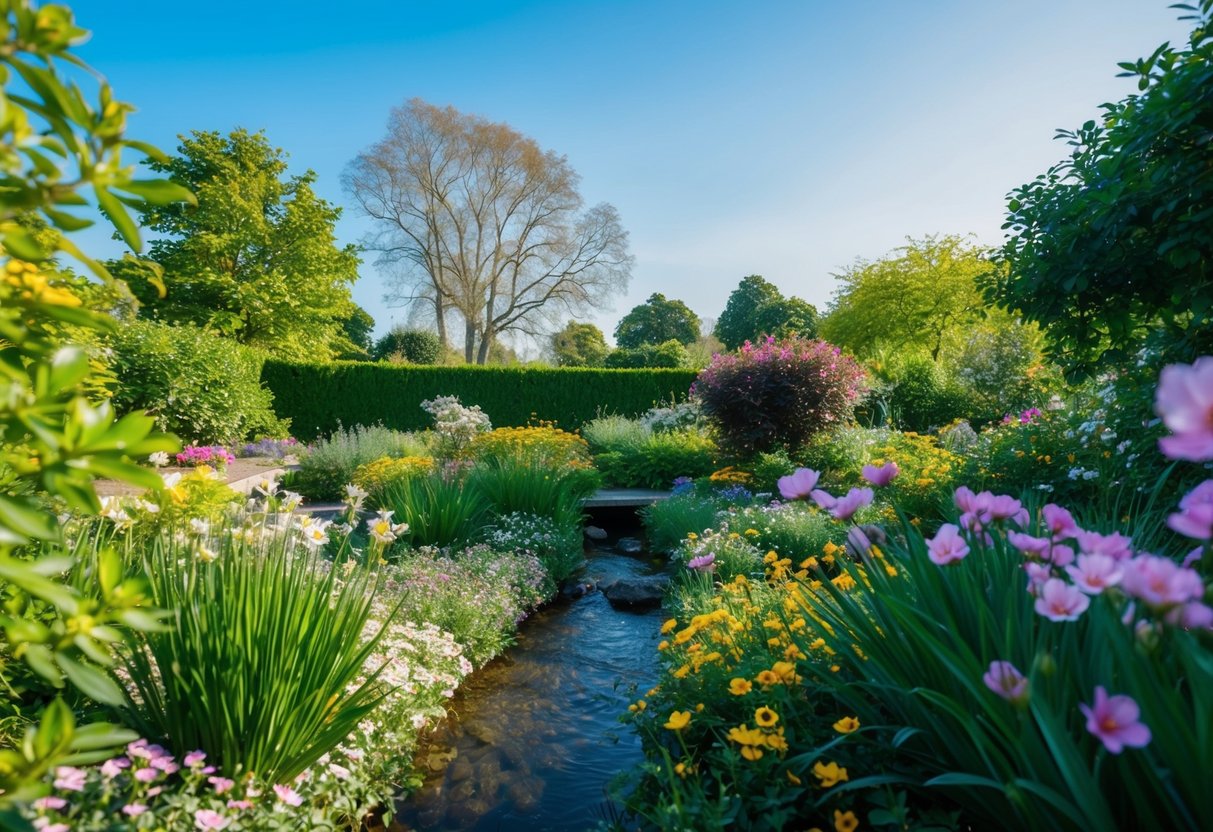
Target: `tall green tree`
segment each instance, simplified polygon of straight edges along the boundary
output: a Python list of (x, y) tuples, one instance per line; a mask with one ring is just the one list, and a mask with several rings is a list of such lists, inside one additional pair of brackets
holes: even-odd
[[(312, 358), (329, 358), (343, 340), (343, 323), (354, 311), (349, 288), (357, 278), (358, 257), (353, 246), (338, 246), (334, 228), (342, 210), (315, 195), (313, 171), (288, 176), (284, 151), (271, 146), (264, 134), (238, 129), (226, 137), (217, 132), (195, 132), (183, 138), (176, 157), (148, 163), (151, 168), (194, 191), (198, 206), (172, 205), (141, 210), (141, 223), (162, 236), (149, 245), (149, 262), (128, 257), (110, 265), (113, 271), (126, 279), (136, 295), (154, 317), (169, 321), (186, 321), (216, 330), (250, 346)], [(169, 291), (163, 292), (158, 273), (161, 269)]]
[(747, 341), (754, 342), (766, 335), (781, 337), (796, 335), (812, 338), (816, 335), (818, 314), (814, 306), (797, 297), (784, 297), (778, 288), (759, 275), (750, 275), (743, 278), (737, 288), (730, 294), (725, 308), (715, 326), (714, 334), (728, 349), (737, 349)]
[(653, 293), (646, 302), (635, 307), (621, 319), (615, 330), (616, 345), (625, 348), (636, 348), (646, 344), (655, 345), (672, 340), (684, 345), (694, 342), (699, 336), (699, 318), (682, 300), (668, 299), (661, 293)]
[(908, 244), (875, 261), (860, 260), (836, 277), (840, 283), (820, 328), (823, 338), (868, 358), (883, 346), (898, 349), (918, 346), (938, 361), (945, 347), (957, 341), (983, 315), (986, 306), (976, 280), (993, 268), (982, 250), (961, 236), (946, 235), (906, 240)]
[(1122, 363), (1151, 334), (1160, 334), (1179, 360), (1213, 349), (1213, 168), (1209, 161), (1213, 131), (1213, 0), (1185, 7), (1196, 24), (1186, 48), (1174, 49), (1165, 44), (1147, 58), (1120, 64), (1124, 75), (1137, 78), (1139, 93), (1103, 106), (1103, 118), (1057, 134), (1072, 148), (1070, 157), (1009, 195), (1007, 223), (1009, 235), (1001, 254), (1009, 269), (985, 282), (986, 297), (1039, 323), (1045, 331), (1050, 356), (1073, 377), (1083, 377)]
[(602, 367), (610, 350), (602, 330), (590, 323), (570, 321), (565, 327), (552, 336), (552, 350), (558, 366), (581, 367)]
[(347, 360), (370, 360), (370, 352), (374, 345), (373, 332), (375, 322), (372, 316), (359, 305), (354, 304), (351, 313), (340, 322), (342, 331), (348, 342), (348, 346), (339, 352), (338, 357)]

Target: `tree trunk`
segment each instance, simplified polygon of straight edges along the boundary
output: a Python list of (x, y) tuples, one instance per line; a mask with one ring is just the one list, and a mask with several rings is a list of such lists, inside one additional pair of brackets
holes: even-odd
[(491, 348), (494, 337), (492, 332), (485, 332), (482, 336), (478, 352), (477, 363), (481, 365), (486, 364), (489, 357), (489, 352)]
[(437, 333), (441, 346), (443, 364), (446, 360), (446, 355), (448, 348), (448, 341), (445, 318), (445, 307), (442, 297), (439, 293), (434, 300), (436, 319)]
[(465, 362), (469, 364), (473, 363), (475, 356), (476, 334), (476, 327), (474, 322), (470, 320), (465, 320)]

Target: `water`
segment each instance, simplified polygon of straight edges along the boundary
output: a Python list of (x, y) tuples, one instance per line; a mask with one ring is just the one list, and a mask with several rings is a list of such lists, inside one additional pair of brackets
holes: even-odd
[[(638, 739), (618, 719), (639, 691), (643, 693), (656, 682), (658, 666), (656, 644), (663, 616), (660, 610), (638, 613), (614, 610), (599, 591), (577, 600), (556, 602), (523, 622), (516, 646), (477, 672), (461, 686), (451, 704), (451, 717), (436, 733), (429, 748), (421, 750), (417, 763), (431, 772), (421, 790), (398, 807), (396, 830), (585, 830), (612, 814), (605, 787), (619, 772), (633, 768), (643, 760)], [(585, 575), (605, 583), (617, 577), (654, 574), (663, 568), (647, 556), (629, 557), (601, 544), (590, 556)]]

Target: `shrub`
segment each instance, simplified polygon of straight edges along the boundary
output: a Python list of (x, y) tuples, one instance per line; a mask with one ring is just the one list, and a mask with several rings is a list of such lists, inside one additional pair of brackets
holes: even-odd
[(396, 357), (411, 364), (428, 365), (438, 364), (442, 354), (441, 343), (436, 334), (423, 330), (395, 327), (375, 342), (371, 355), (377, 360), (389, 360)]
[(739, 534), (762, 552), (773, 551), (798, 563), (809, 557), (821, 557), (828, 567), (831, 563), (830, 557), (845, 544), (845, 532), (826, 514), (797, 503), (776, 504), (764, 506), (739, 507), (725, 515), (728, 530)]
[(585, 440), (575, 434), (564, 431), (550, 424), (542, 424), (523, 427), (499, 428), (486, 433), (482, 433), (473, 438), (463, 452), (466, 457), (480, 461), (492, 461), (513, 462), (558, 468), (572, 464), (585, 465), (590, 461), (589, 448)]
[(715, 526), (720, 508), (717, 502), (692, 491), (655, 502), (641, 509), (639, 513), (643, 523), (651, 550), (670, 553), (683, 541), (688, 533), (701, 533)]
[(646, 441), (652, 432), (651, 428), (641, 419), (634, 419), (619, 415), (601, 415), (586, 424), (580, 430), (594, 456), (604, 452), (620, 450), (622, 447), (639, 445)]
[(636, 487), (656, 489), (668, 488), (676, 477), (698, 478), (708, 474), (714, 469), (718, 451), (715, 442), (705, 435), (693, 430), (653, 433), (638, 444), (620, 444), (616, 449), (599, 454), (595, 459), (595, 464), (608, 482), (621, 487)]
[(456, 468), (449, 466), (443, 471), (397, 479), (386, 486), (379, 497), (378, 504), (382, 509), (392, 511), (395, 523), (408, 523), (408, 528), (400, 538), (413, 546), (430, 546), (445, 547), (474, 540), (482, 529), (488, 505), (480, 489), (468, 487), (466, 475)]
[(379, 423), (405, 431), (429, 427), (431, 423), (419, 405), (424, 400), (446, 395), (458, 396), (464, 403), (479, 405), (496, 426), (522, 426), (534, 419), (553, 421), (568, 430), (577, 429), (604, 408), (626, 415), (641, 414), (659, 401), (684, 397), (695, 376), (694, 371), (665, 369), (625, 370), (483, 366), (424, 367), (369, 363), (298, 364), (267, 360), (262, 371), (266, 385), (274, 392), (276, 412), (291, 419), (293, 433), (305, 441), (336, 430), (342, 424)]
[(327, 438), (318, 441), (309, 446), (299, 459), (299, 470), (291, 483), (294, 488), (306, 497), (316, 500), (337, 500), (343, 496), (345, 485), (353, 481), (353, 474), (359, 466), (387, 457), (428, 456), (427, 443), (417, 435), (405, 433), (376, 425), (368, 426), (356, 425), (350, 429), (340, 428)]
[(702, 402), (705, 413), (719, 431), (725, 444), (738, 454), (749, 455), (782, 447), (790, 450), (800, 446), (813, 434), (849, 419), (862, 388), (864, 373), (854, 361), (826, 342), (795, 339), (779, 342), (769, 339), (759, 347), (745, 346), (738, 354), (718, 355), (696, 380), (693, 389)]
[(581, 501), (596, 491), (602, 481), (597, 471), (587, 467), (570, 467), (562, 469), (552, 469), (541, 466), (498, 461), (477, 464), (469, 476), (469, 487), (485, 497), (497, 517), (519, 512), (551, 518), (557, 525), (566, 528), (580, 528), (582, 515)]
[(906, 357), (897, 369), (887, 396), (887, 405), (892, 423), (905, 431), (927, 431), (940, 427), (957, 419), (971, 418), (975, 416), (989, 418), (991, 413), (974, 413), (980, 408), (976, 398), (943, 368), (927, 355)]
[(354, 472), (351, 478), (352, 483), (368, 492), (373, 503), (378, 501), (378, 495), (395, 481), (413, 476), (432, 473), (434, 466), (434, 458), (427, 456), (407, 456), (398, 458), (384, 457), (372, 462), (359, 466)]
[(621, 347), (614, 350), (605, 357), (605, 367), (616, 369), (661, 368), (676, 368), (689, 366), (690, 360), (686, 347), (676, 340), (669, 340), (660, 344), (644, 344), (637, 347)]
[(572, 574), (584, 561), (583, 534), (579, 526), (561, 526), (548, 517), (520, 512), (513, 512), (498, 517), (485, 531), (484, 542), (494, 550), (533, 555), (540, 561), (553, 581), (560, 581)]
[(121, 411), (143, 409), (156, 418), (157, 426), (186, 440), (202, 443), (234, 444), (252, 435), (286, 436), (288, 420), (282, 422), (273, 414), (273, 395), (261, 382), (261, 359), (253, 350), (190, 325), (173, 326), (149, 321), (136, 321), (120, 326), (112, 337), (113, 369), (119, 381), (113, 395), (114, 406)]
[(434, 429), (439, 441), (439, 454), (449, 458), (455, 456), (479, 434), (490, 431), (492, 427), (488, 416), (477, 406), (464, 407), (457, 396), (441, 396), (431, 400), (423, 401), (420, 407), (434, 418)]
[(280, 439), (268, 437), (262, 437), (254, 442), (243, 444), (237, 451), (237, 456), (244, 457), (266, 457), (281, 460), (288, 456), (295, 455), (301, 451), (298, 441), (292, 437), (288, 437)]
[(690, 572), (710, 573), (722, 581), (731, 581), (739, 575), (748, 576), (762, 571), (763, 554), (746, 536), (725, 529), (706, 529), (701, 533), (690, 531), (673, 552), (673, 558)]

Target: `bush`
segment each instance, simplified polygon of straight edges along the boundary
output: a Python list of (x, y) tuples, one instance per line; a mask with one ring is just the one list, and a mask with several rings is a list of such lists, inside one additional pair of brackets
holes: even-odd
[(646, 533), (650, 549), (654, 551), (672, 553), (690, 533), (702, 534), (705, 530), (715, 527), (720, 506), (715, 500), (696, 494), (692, 491), (655, 502), (639, 511)]
[(539, 559), (553, 581), (560, 581), (572, 574), (584, 561), (584, 536), (580, 526), (561, 526), (548, 517), (520, 512), (513, 512), (501, 516), (485, 530), (485, 542), (491, 549), (531, 555)]
[(344, 495), (344, 485), (353, 482), (354, 473), (361, 466), (387, 457), (428, 456), (428, 447), (425, 441), (416, 435), (389, 429), (380, 425), (366, 426), (356, 425), (350, 429), (340, 428), (327, 438), (314, 443), (300, 456), (298, 472), (291, 481), (291, 486), (306, 497), (315, 500), (338, 500)]
[(587, 465), (590, 461), (589, 447), (584, 439), (575, 434), (564, 431), (550, 424), (508, 428), (499, 428), (476, 436), (463, 451), (465, 456), (478, 461), (511, 462), (558, 468), (574, 465)]
[[(742, 507), (730, 512), (726, 518), (728, 530), (738, 533), (762, 552), (773, 551), (798, 563), (809, 557), (830, 557), (822, 552), (840, 550), (845, 542), (845, 532), (827, 514), (811, 509), (799, 503), (786, 503), (767, 506)], [(827, 550), (827, 543), (833, 545)], [(831, 561), (825, 560), (827, 566)]]
[(434, 458), (427, 456), (407, 456), (399, 458), (384, 457), (372, 462), (359, 466), (354, 472), (351, 478), (352, 483), (369, 493), (372, 503), (377, 503), (379, 495), (389, 486), (398, 480), (417, 475), (432, 473), (434, 466)]
[(278, 414), (290, 418), (295, 435), (304, 441), (332, 432), (342, 424), (380, 423), (400, 430), (430, 428), (431, 422), (420, 406), (424, 400), (447, 395), (457, 396), (467, 405), (479, 405), (497, 426), (519, 426), (536, 419), (555, 422), (567, 430), (575, 430), (605, 408), (626, 415), (638, 415), (660, 401), (684, 397), (695, 376), (690, 370), (626, 370), (461, 366), (418, 367), (371, 363), (298, 364), (267, 360), (261, 375), (274, 394)]
[(718, 355), (696, 380), (692, 390), (701, 400), (705, 414), (719, 431), (727, 448), (743, 456), (780, 448), (794, 450), (815, 433), (850, 419), (863, 386), (864, 373), (855, 361), (824, 341), (795, 339), (779, 342), (769, 339), (760, 347), (745, 346), (736, 354)]
[(474, 540), (483, 528), (488, 505), (480, 490), (468, 487), (465, 474), (456, 468), (450, 467), (443, 471), (397, 479), (386, 486), (377, 500), (379, 508), (392, 511), (394, 522), (409, 524), (399, 539), (414, 546), (446, 547)]
[(190, 325), (173, 326), (151, 321), (136, 321), (120, 326), (112, 337), (113, 369), (118, 381), (112, 402), (120, 412), (143, 409), (155, 417), (158, 427), (187, 441), (232, 445), (252, 436), (285, 437), (289, 420), (281, 421), (274, 414), (272, 393), (261, 381), (261, 358), (253, 350)]
[(703, 434), (693, 430), (651, 434), (638, 444), (622, 444), (595, 457), (595, 464), (608, 482), (616, 486), (661, 489), (669, 488), (677, 477), (700, 478), (714, 471), (718, 451), (715, 442)]
[(660, 344), (644, 344), (637, 347), (621, 347), (614, 350), (607, 355), (604, 363), (606, 368), (623, 369), (654, 368), (676, 368), (689, 366), (690, 360), (686, 347), (676, 340), (669, 340)]
[(441, 343), (436, 334), (423, 330), (395, 327), (377, 341), (372, 350), (372, 356), (377, 360), (399, 360), (418, 365), (431, 365), (439, 363), (442, 353)]
[(497, 517), (519, 512), (550, 518), (559, 526), (567, 528), (580, 528), (582, 515), (581, 501), (596, 491), (602, 481), (599, 473), (589, 466), (573, 466), (560, 469), (502, 461), (479, 463), (473, 469), (469, 478), (469, 487), (485, 497)]
[(909, 356), (897, 369), (888, 396), (887, 406), (892, 424), (904, 430), (922, 432), (938, 428), (957, 419), (989, 418), (994, 414), (973, 412), (981, 409), (977, 399), (955, 379), (950, 377), (945, 369), (927, 356)]

